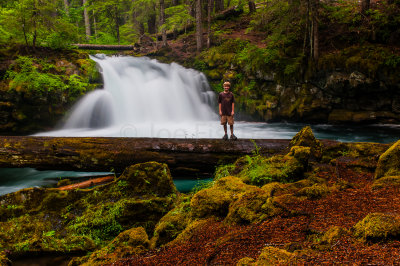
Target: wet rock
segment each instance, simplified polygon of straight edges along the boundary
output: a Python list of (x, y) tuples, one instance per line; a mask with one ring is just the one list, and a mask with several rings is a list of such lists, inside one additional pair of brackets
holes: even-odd
[(385, 152), (379, 157), (379, 159), (377, 167), (375, 173), (375, 178), (378, 179), (385, 176), (396, 176), (400, 175), (400, 140), (394, 144)]

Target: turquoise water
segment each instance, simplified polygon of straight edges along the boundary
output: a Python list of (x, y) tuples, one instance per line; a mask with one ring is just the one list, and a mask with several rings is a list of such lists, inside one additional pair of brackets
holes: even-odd
[[(0, 169), (0, 195), (2, 195), (20, 190), (20, 189), (32, 187), (52, 187), (56, 185), (59, 180), (67, 178), (74, 180), (84, 179), (86, 177), (107, 175), (111, 175), (114, 173), (106, 172), (85, 172), (63, 171), (40, 171), (30, 168), (22, 168), (18, 169), (12, 168), (7, 168), (5, 169)], [(204, 183), (213, 180), (210, 178), (203, 179), (177, 179), (173, 181), (179, 192), (188, 193), (195, 187)]]

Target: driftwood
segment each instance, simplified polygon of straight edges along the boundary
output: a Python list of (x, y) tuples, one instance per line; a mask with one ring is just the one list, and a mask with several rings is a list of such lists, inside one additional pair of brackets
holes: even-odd
[(0, 140), (0, 167), (6, 168), (19, 167), (30, 167), (42, 170), (46, 169), (63, 170), (94, 171), (113, 171), (120, 173), (129, 165), (150, 161), (157, 161), (163, 163), (167, 163), (174, 176), (194, 176), (204, 173), (212, 173), (217, 165), (234, 162), (238, 157), (254, 152), (256, 145), (261, 154), (274, 154), (287, 151), (289, 140), (255, 140), (254, 144), (251, 140), (245, 139), (234, 141), (225, 141), (217, 139), (171, 139), (149, 138), (114, 138), (92, 137), (80, 138), (17, 136), (2, 136)]
[(106, 176), (104, 177), (96, 178), (73, 184), (60, 187), (57, 188), (60, 190), (70, 190), (79, 188), (80, 189), (87, 188), (98, 185), (108, 183), (114, 180), (116, 178), (113, 176)]
[(113, 50), (117, 51), (126, 50), (133, 50), (138, 48), (133, 45), (104, 45), (86, 44), (73, 44), (71, 45), (79, 49), (88, 50)]

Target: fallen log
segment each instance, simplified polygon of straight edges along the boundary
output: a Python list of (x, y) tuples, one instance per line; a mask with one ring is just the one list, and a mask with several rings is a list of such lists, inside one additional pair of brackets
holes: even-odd
[(114, 180), (116, 178), (113, 176), (104, 176), (106, 177), (95, 178), (91, 179), (81, 182), (73, 184), (60, 187), (57, 188), (60, 190), (64, 190), (81, 189), (87, 188), (103, 184), (108, 183)]
[(113, 171), (119, 174), (128, 166), (133, 164), (154, 161), (168, 164), (174, 177), (185, 176), (193, 176), (213, 173), (217, 165), (234, 162), (238, 157), (253, 153), (257, 147), (259, 154), (270, 155), (280, 153), (286, 153), (290, 140), (264, 139), (253, 140), (245, 139), (234, 141), (225, 141), (217, 139), (177, 139), (155, 138), (124, 138), (102, 137), (47, 137), (25, 136), (2, 136), (0, 140), (0, 168), (16, 168), (29, 167), (41, 170), (64, 170), (87, 171)]
[(30, 167), (42, 170), (51, 170), (104, 171), (122, 172), (128, 165), (150, 161), (156, 161), (167, 164), (175, 175), (195, 175), (203, 173), (212, 173), (217, 165), (232, 162), (239, 157), (253, 152), (257, 146), (261, 154), (273, 154), (281, 152), (287, 148), (290, 140), (257, 140), (253, 142), (247, 139), (232, 141), (225, 141), (217, 139), (174, 139), (152, 138), (117, 138), (95, 137), (45, 137), (23, 136), (2, 136), (0, 140), (0, 167), (4, 168), (23, 167)]
[(70, 44), (73, 46), (79, 49), (88, 50), (113, 50), (117, 51), (124, 50), (133, 50), (138, 47), (136, 47), (133, 45), (105, 45), (87, 44)]

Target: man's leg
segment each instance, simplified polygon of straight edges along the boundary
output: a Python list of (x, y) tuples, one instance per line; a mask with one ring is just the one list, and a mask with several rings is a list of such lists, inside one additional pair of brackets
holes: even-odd
[[(227, 124), (225, 124), (223, 125), (224, 129), (225, 135), (227, 135)], [(231, 133), (232, 131), (232, 126), (230, 126), (231, 128)]]
[[(233, 134), (233, 125), (230, 125), (230, 131), (232, 137)], [(225, 132), (226, 134), (226, 131)]]

